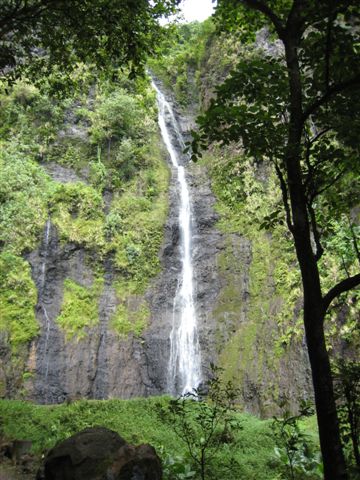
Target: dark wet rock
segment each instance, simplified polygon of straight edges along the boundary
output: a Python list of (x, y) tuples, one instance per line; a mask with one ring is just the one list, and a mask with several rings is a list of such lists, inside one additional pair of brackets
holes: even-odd
[[(169, 213), (164, 232), (164, 242), (160, 253), (161, 273), (152, 282), (145, 296), (151, 311), (149, 326), (140, 338), (120, 338), (112, 328), (111, 323), (119, 301), (113, 284), (116, 274), (110, 254), (104, 261), (104, 285), (99, 302), (99, 323), (87, 329), (85, 337), (78, 339), (67, 339), (56, 320), (60, 313), (63, 300), (65, 278), (70, 279), (85, 287), (92, 286), (94, 276), (91, 266), (97, 259), (80, 245), (60, 242), (55, 226), (51, 224), (48, 233), (44, 228), (44, 237), (38, 249), (28, 255), (39, 297), (36, 312), (41, 328), (40, 336), (33, 341), (27, 350), (26, 371), (30, 373), (26, 381), (26, 397), (40, 403), (57, 403), (80, 397), (102, 399), (113, 397), (127, 398), (160, 394), (167, 391), (168, 380), (167, 375), (173, 314), (173, 300), (178, 287), (178, 278), (181, 271), (180, 232), (178, 224), (178, 206), (179, 196), (176, 174), (173, 170), (169, 193)], [(187, 177), (192, 198), (194, 239), (193, 243), (194, 253), (197, 307), (204, 366), (215, 360), (213, 344), (214, 319), (211, 313), (221, 285), (218, 281), (216, 253), (222, 249), (222, 237), (214, 227), (217, 217), (212, 208), (215, 202), (206, 173), (194, 166), (187, 165)], [(70, 168), (51, 163), (46, 166), (49, 173), (58, 181), (65, 182), (78, 181), (82, 178)], [(16, 397), (22, 385), (20, 368), (17, 381), (11, 372), (5, 381), (13, 387), (6, 390), (6, 396)], [(110, 207), (112, 196), (111, 192), (105, 192), (105, 210)], [(180, 121), (182, 128), (192, 122)], [(188, 163), (188, 158), (184, 155), (182, 163)], [(9, 354), (3, 353), (4, 362)]]
[(44, 463), (44, 477), (40, 471), (37, 479), (53, 480), (161, 480), (162, 476), (161, 463), (154, 449), (149, 445), (141, 445), (136, 447), (128, 444), (115, 432), (102, 427), (94, 427), (86, 429), (67, 439), (56, 446), (48, 453)]
[[(0, 364), (0, 398), (4, 398), (6, 395), (6, 390), (7, 392), (6, 385), (6, 375), (5, 370)], [(6, 356), (6, 349), (4, 349), (4, 345), (3, 344), (2, 346), (0, 342), (0, 357), (1, 356), (5, 354)]]
[[(66, 339), (56, 320), (61, 310), (64, 291), (64, 281), (68, 278), (85, 287), (92, 286), (94, 279), (93, 265), (100, 262), (92, 252), (75, 243), (63, 244), (59, 239), (55, 226), (51, 224), (47, 242), (45, 236), (38, 249), (28, 255), (39, 297), (36, 312), (41, 329), (40, 336), (18, 353), (19, 362), (13, 364), (7, 334), (0, 332), (0, 396), (11, 398), (25, 397), (40, 403), (56, 403), (79, 398), (126, 398), (162, 394), (168, 391), (168, 367), (170, 352), (170, 334), (173, 323), (173, 300), (178, 288), (178, 279), (181, 271), (180, 232), (178, 224), (178, 209), (179, 195), (175, 171), (172, 171), (169, 193), (169, 212), (164, 231), (164, 241), (160, 252), (161, 272), (151, 283), (145, 295), (151, 314), (148, 326), (139, 338), (130, 335), (126, 338), (118, 336), (112, 327), (112, 320), (119, 304), (114, 283), (118, 273), (115, 269), (112, 254), (103, 259), (104, 284), (99, 301), (99, 322), (87, 330), (82, 338)], [(207, 380), (210, 361), (218, 364), (223, 353), (241, 327), (251, 322), (250, 269), (252, 262), (252, 242), (246, 236), (234, 233), (223, 234), (217, 227), (218, 215), (215, 210), (215, 198), (212, 192), (206, 165), (194, 164), (184, 154), (180, 163), (184, 164), (191, 197), (193, 237), (192, 241), (193, 251), (195, 298), (200, 340), (203, 381)], [(277, 400), (269, 396), (269, 392), (289, 393), (294, 399), (307, 396), (311, 389), (310, 375), (305, 344), (289, 350), (273, 369), (274, 333), (278, 327), (273, 317), (264, 320), (246, 361), (241, 401), (253, 413), (270, 414)], [(75, 172), (70, 168), (51, 163), (44, 166), (56, 181), (65, 182), (84, 180), (84, 176)], [(191, 116), (187, 119), (174, 108), (185, 139), (192, 123)], [(238, 345), (234, 345), (232, 361), (237, 366), (242, 362), (241, 337)], [(104, 212), (109, 212), (112, 200), (112, 192), (104, 192)], [(264, 164), (258, 167), (258, 180), (266, 181), (267, 171)], [(131, 300), (135, 304), (144, 300), (141, 295)], [(277, 309), (276, 298), (271, 313)], [(23, 377), (24, 370), (29, 374), (25, 381)], [(264, 403), (269, 405), (268, 411), (264, 411)], [(182, 147), (178, 144), (179, 153)]]

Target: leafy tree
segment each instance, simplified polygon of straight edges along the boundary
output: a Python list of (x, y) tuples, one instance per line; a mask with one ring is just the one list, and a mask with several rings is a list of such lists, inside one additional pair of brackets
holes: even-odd
[(91, 122), (91, 126), (89, 130), (90, 136), (90, 141), (101, 146), (106, 142), (109, 155), (112, 140), (137, 139), (139, 144), (141, 139), (145, 137), (146, 133), (149, 129), (151, 121), (139, 101), (129, 95), (125, 90), (120, 89), (111, 94), (103, 97), (97, 98), (98, 108), (89, 114)]
[(153, 2), (145, 0), (4, 0), (1, 2), (0, 23), (0, 73), (11, 78), (21, 75), (26, 70), (26, 74), (37, 78), (52, 75), (56, 77), (74, 69), (79, 62), (94, 64), (101, 69), (111, 69), (116, 66), (129, 65), (132, 74), (143, 66), (148, 54), (152, 54), (163, 33), (158, 21), (160, 17), (173, 13), (180, 0), (157, 0)]
[[(298, 478), (302, 479), (307, 478), (319, 478), (320, 471), (319, 456), (314, 453), (310, 446), (309, 437), (301, 428), (299, 423), (301, 419), (313, 415), (314, 411), (309, 402), (301, 401), (299, 413), (294, 415), (286, 408), (282, 417), (274, 417), (273, 424), (273, 428), (277, 441), (277, 446), (275, 450), (276, 455), (286, 468), (286, 478), (290, 478), (294, 480)], [(287, 405), (285, 403), (281, 406)]]
[[(233, 437), (232, 431), (239, 428), (239, 423), (233, 415), (234, 402), (238, 392), (231, 382), (223, 386), (220, 381), (218, 368), (212, 366), (213, 378), (208, 381), (206, 399), (202, 398), (202, 392), (197, 389), (176, 399), (170, 400), (169, 406), (165, 407), (159, 404), (158, 413), (161, 419), (170, 425), (180, 439), (186, 444), (189, 455), (195, 468), (202, 480), (213, 477), (211, 470), (213, 466), (211, 462), (221, 446), (232, 441)], [(230, 468), (235, 469), (237, 464), (233, 463)]]
[(357, 114), (360, 104), (359, 26), (360, 8), (358, 1), (308, 0), (219, 0), (216, 17), (219, 28), (232, 31), (246, 39), (254, 39), (256, 29), (269, 24), (273, 34), (280, 42), (279, 54), (271, 56), (263, 52), (242, 59), (224, 83), (216, 89), (216, 95), (205, 114), (198, 119), (199, 131), (194, 133), (192, 145), (195, 159), (210, 141), (225, 144), (241, 140), (246, 153), (258, 160), (267, 159), (275, 167), (282, 193), (285, 220), (293, 238), (302, 279), (304, 302), (303, 316), (312, 373), (325, 479), (334, 480), (348, 478), (341, 444), (329, 358), (324, 333), (324, 320), (333, 300), (360, 284), (358, 236), (352, 227), (353, 237), (347, 246), (357, 260), (348, 269), (338, 268), (339, 275), (334, 285), (325, 289), (321, 274), (321, 260), (328, 245), (329, 225), (334, 215), (348, 211), (359, 202), (359, 149), (360, 119)]

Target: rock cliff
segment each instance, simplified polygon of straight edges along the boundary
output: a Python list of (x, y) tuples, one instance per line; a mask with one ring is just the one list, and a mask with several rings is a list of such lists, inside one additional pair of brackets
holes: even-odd
[[(160, 260), (159, 274), (152, 277), (145, 290), (119, 284), (124, 275), (117, 250), (104, 248), (96, 250), (87, 238), (70, 241), (72, 233), (64, 232), (62, 211), (53, 207), (44, 226), (38, 247), (26, 255), (37, 292), (36, 317), (40, 327), (39, 334), (12, 354), (7, 335), (2, 335), (1, 370), (2, 397), (25, 398), (41, 403), (57, 403), (82, 397), (100, 399), (115, 397), (126, 398), (166, 393), (173, 306), (181, 267), (178, 216), (179, 194), (173, 171), (167, 193), (168, 212), (161, 246), (157, 254)], [(196, 309), (199, 325), (203, 378), (208, 378), (210, 362), (218, 364), (224, 369), (224, 378), (233, 380), (241, 389), (239, 400), (247, 410), (265, 415), (272, 414), (278, 401), (290, 395), (295, 406), (298, 398), (307, 397), (311, 391), (305, 344), (300, 339), (289, 349), (279, 349), (280, 330), (276, 319), (281, 312), (283, 301), (275, 285), (274, 269), (277, 259), (272, 252), (279, 246), (271, 238), (247, 229), (226, 229), (222, 224), (227, 219), (219, 207), (212, 160), (186, 164), (187, 179), (190, 190), (193, 219), (193, 253)], [(70, 185), (88, 185), (90, 178), (89, 167), (78, 169), (57, 163), (55, 159), (42, 165), (50, 178), (59, 186), (61, 195), (73, 194)], [(175, 99), (171, 99), (183, 137), (188, 139), (193, 123), (193, 112), (178, 108)], [(108, 216), (113, 212), (114, 193), (104, 188), (96, 215), (93, 210), (87, 215)], [(130, 243), (125, 246), (126, 259), (134, 269), (139, 257), (139, 244)], [(77, 203), (68, 208), (68, 224), (79, 218)], [(257, 174), (258, 180), (266, 183), (266, 165)], [(122, 314), (119, 330), (113, 325), (119, 309)], [(89, 141), (81, 127), (77, 126), (82, 143)], [(67, 308), (71, 312), (70, 321), (79, 325), (65, 323)], [(144, 235), (139, 225), (138, 236)], [(163, 162), (167, 155), (163, 148)]]

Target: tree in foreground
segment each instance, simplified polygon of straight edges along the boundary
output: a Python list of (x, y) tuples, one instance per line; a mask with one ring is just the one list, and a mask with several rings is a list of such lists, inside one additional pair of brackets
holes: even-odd
[[(223, 84), (216, 88), (216, 95), (205, 114), (198, 118), (199, 131), (195, 133), (192, 145), (195, 159), (199, 154), (200, 150), (213, 141), (222, 145), (240, 141), (246, 154), (258, 161), (266, 159), (272, 164), (278, 177), (284, 207), (283, 216), (292, 235), (302, 279), (304, 304), (303, 317), (312, 374), (325, 480), (347, 479), (347, 475), (340, 437), (329, 358), (324, 331), (325, 317), (333, 301), (360, 284), (359, 264), (360, 260), (354, 206), (359, 204), (359, 181), (360, 91), (359, 30), (360, 8), (358, 1), (344, 0), (219, 0), (215, 17), (219, 28), (253, 40), (256, 31), (266, 24), (281, 45), (278, 55), (274, 57), (261, 52), (248, 58), (242, 58)], [(331, 221), (339, 212), (347, 215), (349, 220), (349, 240), (344, 254), (351, 259), (338, 269), (342, 274), (330, 288), (325, 288), (321, 273), (321, 260), (326, 249), (331, 247)], [(271, 217), (271, 221), (281, 220), (278, 213)]]
[(0, 76), (4, 76), (8, 79), (13, 79), (25, 73), (29, 77), (40, 78), (46, 76), (68, 73), (75, 69), (79, 62), (95, 65), (99, 69), (110, 71), (119, 67), (128, 66), (133, 74), (143, 67), (149, 54), (153, 53), (156, 46), (164, 34), (164, 30), (159, 24), (159, 18), (174, 13), (180, 0), (58, 0), (2, 0), (0, 12)]
[(193, 469), (193, 474), (197, 473), (200, 479), (218, 478), (226, 475), (226, 470), (231, 471), (231, 476), (236, 475), (238, 466), (234, 459), (224, 456), (221, 461), (216, 456), (222, 446), (227, 443), (232, 443), (234, 439), (233, 432), (238, 431), (241, 427), (240, 423), (234, 414), (235, 399), (239, 393), (230, 380), (224, 386), (220, 380), (220, 369), (211, 364), (212, 377), (206, 384), (206, 393), (198, 389), (171, 400), (166, 407), (158, 403), (157, 411), (159, 418), (170, 426), (178, 437), (185, 443)]

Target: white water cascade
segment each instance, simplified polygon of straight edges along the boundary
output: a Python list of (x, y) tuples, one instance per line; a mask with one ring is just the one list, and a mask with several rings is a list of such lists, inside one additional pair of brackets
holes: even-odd
[[(51, 226), (51, 222), (49, 218), (45, 225), (43, 245), (43, 259), (41, 265), (40, 287), (39, 290), (39, 302), (43, 311), (45, 322), (45, 343), (44, 348), (45, 378), (44, 382), (47, 387), (47, 383), (49, 368), (49, 363), (48, 348), (50, 332), (50, 321), (47, 310), (44, 303), (44, 298), (46, 282), (46, 278), (47, 260), (50, 240)], [(45, 402), (47, 400), (48, 390), (46, 390)]]
[[(168, 391), (173, 394), (186, 394), (199, 386), (201, 379), (201, 361), (200, 348), (197, 329), (197, 321), (194, 300), (194, 290), (192, 256), (192, 229), (191, 206), (189, 190), (183, 165), (179, 165), (179, 159), (174, 140), (184, 149), (184, 143), (171, 106), (157, 86), (152, 82), (153, 87), (157, 94), (159, 113), (158, 121), (163, 140), (170, 156), (172, 164), (176, 173), (180, 199), (178, 220), (179, 219), (181, 258), (182, 268), (173, 304), (173, 324), (170, 336), (170, 352), (168, 378)], [(170, 131), (174, 132), (173, 137)]]

